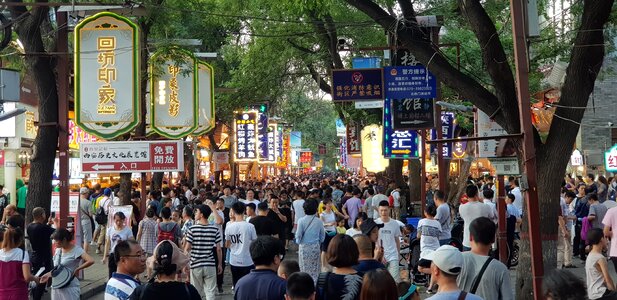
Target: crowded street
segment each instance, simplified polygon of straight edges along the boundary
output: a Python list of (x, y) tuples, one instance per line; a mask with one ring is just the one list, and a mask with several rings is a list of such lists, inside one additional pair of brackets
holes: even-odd
[(462, 0), (327, 0), (305, 1), (252, 0), (0, 1), (0, 300), (138, 300), (142, 299), (241, 300), (579, 300), (617, 299), (617, 112), (615, 0), (520, 0), (498, 1)]

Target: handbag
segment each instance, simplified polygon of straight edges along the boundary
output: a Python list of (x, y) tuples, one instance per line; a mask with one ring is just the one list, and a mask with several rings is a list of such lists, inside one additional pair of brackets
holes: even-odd
[(56, 249), (59, 253), (58, 264), (52, 269), (51, 273), (51, 277), (52, 281), (51, 285), (53, 289), (61, 289), (67, 287), (71, 283), (74, 278), (73, 271), (61, 264), (62, 249)]

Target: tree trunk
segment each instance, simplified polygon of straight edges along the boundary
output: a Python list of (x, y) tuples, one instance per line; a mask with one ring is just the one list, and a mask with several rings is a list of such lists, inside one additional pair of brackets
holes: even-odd
[(131, 203), (131, 197), (132, 183), (131, 176), (132, 178), (132, 173), (120, 173), (120, 189), (119, 189), (122, 193), (121, 201), (122, 205), (130, 205)]
[(403, 160), (399, 159), (390, 159), (389, 164), (389, 165), (386, 169), (386, 176), (389, 182), (390, 181), (394, 181), (398, 187), (407, 184), (404, 182), (403, 173), (402, 175)]
[(151, 186), (150, 190), (153, 191), (160, 191), (162, 186), (163, 176), (164, 178), (164, 172), (154, 172), (151, 181)]
[[(23, 44), (26, 54), (35, 53), (39, 55), (28, 55), (24, 57), (29, 73), (33, 75), (39, 96), (38, 105), (39, 120), (40, 124), (47, 124), (39, 127), (33, 146), (30, 169), (30, 177), (26, 202), (26, 222), (30, 223), (32, 219), (31, 212), (34, 207), (42, 207), (48, 212), (50, 211), (52, 187), (51, 181), (58, 142), (58, 129), (56, 125), (58, 121), (58, 94), (55, 70), (55, 62), (53, 56), (47, 55), (41, 35), (41, 26), (49, 11), (47, 7), (37, 7), (28, 12), (26, 7), (10, 7), (13, 20), (20, 18), (21, 20), (16, 27), (16, 31)], [(30, 14), (24, 18), (22, 14)]]
[[(423, 188), (422, 181), (421, 168), (421, 164), (419, 159), (409, 159), (409, 172), (410, 204), (416, 204), (420, 203), (421, 195), (421, 188)], [(417, 208), (412, 211), (408, 214), (412, 215), (416, 214), (417, 217), (422, 215)], [(420, 213), (419, 215), (416, 212)]]

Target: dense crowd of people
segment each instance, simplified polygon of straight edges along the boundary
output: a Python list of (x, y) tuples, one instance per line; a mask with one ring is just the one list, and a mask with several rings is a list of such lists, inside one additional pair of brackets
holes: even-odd
[[(507, 242), (509, 255), (505, 264), (494, 258), (497, 217), (496, 199), (499, 192), (491, 176), (469, 182), (456, 215), (445, 194), (430, 183), (430, 198), (417, 225), (411, 226), (401, 213), (405, 211), (404, 188), (391, 183), (386, 186), (365, 179), (315, 175), (300, 177), (282, 177), (261, 181), (248, 181), (232, 186), (203, 182), (194, 188), (183, 182), (174, 186), (163, 185), (162, 190), (149, 190), (144, 213), (140, 211), (140, 191), (132, 190), (132, 213), (114, 212), (109, 208), (121, 204), (119, 191), (98, 186), (81, 188), (79, 210), (83, 243), (75, 244), (72, 231), (57, 227), (42, 207), (32, 209), (33, 222), (26, 226), (22, 215), (10, 204), (4, 208), (0, 260), (0, 299), (26, 299), (29, 291), (32, 299), (40, 299), (47, 290), (54, 299), (78, 299), (80, 294), (79, 273), (96, 262), (87, 250), (92, 246), (108, 269), (109, 278), (105, 291), (105, 299), (152, 299), (182, 296), (187, 299), (213, 299), (223, 292), (223, 281), (231, 284), (235, 299), (376, 299), (419, 299), (419, 286), (425, 286), (432, 299), (514, 299), (508, 268), (516, 264), (514, 245), (523, 216), (523, 194), (517, 178), (510, 178), (506, 191)], [(615, 285), (608, 273), (608, 263), (604, 250), (617, 224), (617, 213), (615, 201), (616, 181), (590, 177), (564, 179), (561, 204), (558, 267), (572, 268), (572, 254), (585, 260), (587, 298), (592, 299), (614, 299)], [(545, 286), (545, 295), (554, 299), (562, 299), (560, 287), (564, 281), (576, 284), (567, 272), (555, 272)], [(608, 255), (617, 267), (617, 244), (612, 244)], [(420, 255), (414, 258), (409, 249), (417, 241)], [(454, 233), (458, 216), (462, 222), (461, 237)], [(225, 278), (224, 268), (229, 268), (231, 278)], [(297, 251), (297, 261), (291, 258), (290, 251)]]

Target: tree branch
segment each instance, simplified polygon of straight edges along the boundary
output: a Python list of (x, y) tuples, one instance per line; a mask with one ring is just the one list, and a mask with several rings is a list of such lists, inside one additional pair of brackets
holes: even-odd
[(399, 5), (401, 8), (404, 19), (408, 22), (414, 22), (415, 24), (416, 18), (416, 14), (412, 4), (410, 0), (398, 0)]
[(331, 87), (328, 83), (319, 73), (311, 63), (306, 62), (306, 65), (308, 69), (311, 76), (314, 80), (319, 86), (320, 89), (324, 92), (330, 94), (332, 93)]
[(287, 42), (294, 48), (298, 50), (307, 54), (317, 54), (316, 52), (306, 47), (300, 45), (294, 42), (293, 39), (287, 39)]
[(459, 9), (465, 16), (480, 45), (484, 66), (492, 80), (494, 87), (496, 96), (502, 111), (509, 123), (516, 124), (512, 133), (519, 132), (519, 124), (518, 119), (519, 113), (516, 95), (515, 82), (514, 77), (498, 33), (493, 21), (481, 4), (479, 0), (459, 0)]
[[(590, 95), (594, 88), (595, 81), (604, 61), (605, 51), (605, 42), (603, 29), (610, 15), (615, 0), (607, 0), (603, 1), (584, 1), (584, 8), (580, 24), (571, 53), (569, 65), (566, 72), (566, 79), (561, 91), (560, 106), (556, 109), (547, 140), (544, 148), (553, 149), (556, 145), (560, 145), (563, 140), (573, 140), (579, 129), (579, 124), (583, 117), (585, 111), (581, 109), (572, 109), (566, 107), (583, 107), (587, 105)], [(567, 145), (567, 150), (571, 152), (571, 145)]]
[[(414, 55), (421, 62), (442, 82), (458, 92), (464, 99), (468, 99), (481, 110), (492, 116), (499, 108), (499, 103), (497, 97), (471, 77), (461, 72), (455, 67), (438, 51), (437, 47), (421, 38), (426, 36), (414, 22), (407, 26), (397, 26), (397, 36), (403, 47), (409, 49)], [(375, 2), (367, 0), (346, 0), (347, 3), (355, 7), (366, 14), (386, 30), (391, 31), (397, 20), (386, 12), (378, 5)], [(514, 128), (506, 120), (503, 113), (498, 113), (494, 118), (496, 122), (509, 132), (514, 132), (516, 128)]]

